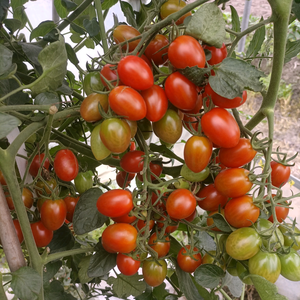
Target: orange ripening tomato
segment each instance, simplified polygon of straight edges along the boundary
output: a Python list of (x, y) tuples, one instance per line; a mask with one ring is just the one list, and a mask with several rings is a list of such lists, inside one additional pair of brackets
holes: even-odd
[[(123, 42), (127, 41), (136, 37), (140, 35), (140, 32), (136, 29), (128, 25), (122, 25), (124, 24), (120, 25), (119, 25), (114, 29), (113, 34), (113, 38), (116, 44), (119, 44)], [(128, 44), (128, 51), (131, 52), (134, 50), (140, 41), (140, 39), (138, 39), (124, 44), (122, 47), (122, 49), (126, 50)]]
[[(184, 7), (186, 6), (186, 2), (181, 0), (166, 0), (168, 1), (164, 2), (160, 9), (160, 15), (162, 19), (164, 19), (171, 14), (176, 12), (180, 10)], [(181, 17), (176, 21), (176, 25), (179, 25), (183, 23), (185, 18), (191, 15), (191, 12), (189, 12), (187, 13)]]
[[(186, 246), (181, 248), (177, 256), (177, 262), (180, 268), (184, 271), (189, 273), (193, 273), (196, 269), (196, 268), (200, 266), (202, 262), (202, 258), (200, 253), (196, 253), (192, 255), (187, 255), (187, 250), (184, 248), (190, 249), (191, 246), (189, 245)], [(199, 249), (195, 247), (193, 249), (194, 252), (199, 252)]]
[(102, 94), (92, 93), (85, 98), (81, 104), (80, 109), (80, 114), (83, 119), (87, 122), (96, 122), (102, 119), (102, 116), (99, 110), (99, 104), (106, 113), (108, 109), (108, 96), (104, 94)]
[(157, 251), (158, 258), (160, 258), (166, 256), (169, 252), (171, 244), (170, 243), (170, 239), (168, 236), (164, 236), (164, 240), (160, 241), (158, 239), (156, 232), (152, 234), (149, 239), (148, 244), (156, 253)]

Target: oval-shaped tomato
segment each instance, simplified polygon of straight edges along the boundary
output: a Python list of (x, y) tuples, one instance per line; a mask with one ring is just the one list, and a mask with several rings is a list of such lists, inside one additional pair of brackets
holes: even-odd
[[(292, 245), (293, 244), (292, 248), (296, 250), (300, 250), (300, 231), (296, 226), (293, 231), (292, 228), (292, 224), (286, 224), (284, 225), (288, 227), (287, 228), (282, 225), (279, 226), (279, 228), (282, 233), (284, 237), (284, 246), (286, 246), (288, 247)], [(285, 234), (292, 234), (290, 233), (294, 233), (299, 234), (292, 237)], [(289, 227), (290, 229), (290, 230), (288, 229)]]
[(21, 228), (19, 221), (20, 220), (14, 219), (13, 221), (14, 227), (15, 227), (19, 242), (20, 242), (20, 244), (23, 242), (24, 238)]
[[(146, 230), (145, 226), (146, 228), (146, 221), (145, 221), (141, 219), (139, 219), (136, 225), (136, 226), (140, 232), (143, 229), (144, 232)], [(150, 218), (149, 223), (149, 232), (151, 231), (155, 224), (154, 220), (151, 220)]]
[(48, 229), (43, 225), (42, 221), (37, 221), (39, 222), (32, 223), (31, 226), (31, 230), (37, 247), (45, 247), (52, 241), (53, 235), (53, 231)]
[(171, 109), (168, 109), (163, 117), (159, 121), (155, 122), (153, 122), (153, 130), (156, 136), (162, 140), (164, 142), (169, 144), (173, 144), (177, 142), (177, 140), (181, 137), (182, 131), (182, 121), (179, 116), (177, 112)]
[(225, 196), (218, 192), (213, 183), (201, 189), (196, 195), (197, 197), (203, 199), (201, 200), (197, 200), (199, 207), (207, 211), (217, 211), (219, 207), (223, 208), (227, 202), (229, 198)]
[(161, 65), (165, 63), (167, 61), (168, 57), (168, 49), (169, 41), (167, 37), (163, 35), (159, 34), (157, 34), (151, 41), (145, 50), (145, 54), (150, 61), (152, 60), (156, 65)]
[(227, 148), (231, 148), (236, 146), (240, 139), (240, 130), (238, 125), (234, 118), (228, 111), (222, 108), (216, 107), (211, 110), (203, 115), (201, 119), (201, 126), (204, 133), (213, 143), (219, 147)]
[(255, 229), (248, 227), (244, 227), (236, 230), (229, 235), (226, 241), (226, 252), (233, 258), (237, 260), (246, 260), (254, 256), (260, 249), (262, 241), (259, 235)]
[(221, 48), (217, 48), (213, 46), (203, 45), (203, 49), (206, 49), (210, 51), (211, 53), (211, 57), (207, 62), (211, 65), (215, 65), (221, 63), (227, 56), (227, 49), (225, 44), (223, 43)]
[(145, 140), (148, 140), (151, 136), (153, 132), (152, 125), (152, 123), (146, 118), (143, 119), (137, 122), (137, 125), (143, 136)]
[(267, 252), (259, 251), (256, 255), (249, 259), (249, 264), (248, 262), (249, 270), (250, 274), (258, 275), (263, 277), (272, 283), (276, 282), (280, 274), (281, 270), (281, 265), (280, 260), (276, 253), (271, 253)]
[(52, 194), (53, 190), (57, 187), (57, 182), (54, 178), (50, 178), (50, 179), (44, 182), (42, 181), (37, 181), (35, 185), (35, 191), (38, 197), (39, 196), (43, 196), (48, 195), (48, 196)]
[[(29, 168), (29, 174), (35, 177), (38, 175), (38, 172), (41, 167), (43, 160), (45, 156), (45, 153), (40, 153), (42, 154), (37, 154), (33, 159)], [(48, 158), (46, 158), (44, 162), (43, 167), (44, 169), (48, 170), (50, 166), (50, 162)], [(3, 184), (2, 181), (1, 184)], [(6, 184), (5, 182), (4, 184)]]
[(109, 104), (112, 110), (117, 114), (123, 116), (127, 119), (134, 121), (143, 119), (146, 115), (147, 111), (147, 107), (145, 102), (142, 96), (135, 90), (127, 86), (118, 86), (113, 89), (110, 93), (108, 98), (109, 100)]
[(70, 181), (76, 178), (77, 175), (79, 170), (78, 160), (72, 151), (68, 149), (63, 149), (58, 151), (54, 159), (54, 170), (58, 178), (64, 181)]
[(245, 138), (240, 138), (239, 142), (238, 143), (235, 147), (231, 148), (220, 148), (219, 155), (219, 159), (220, 163), (229, 168), (234, 168), (241, 167), (248, 163), (252, 161), (255, 156), (257, 152), (257, 151), (253, 149), (250, 140)]
[(289, 166), (285, 166), (282, 164), (275, 161), (272, 161), (270, 164), (272, 170), (271, 173), (271, 177), (272, 185), (276, 187), (281, 187), (285, 185), (288, 181), (290, 176), (290, 168)]
[(59, 199), (55, 200), (48, 199), (42, 204), (40, 212), (41, 216), (41, 220), (44, 226), (48, 229), (54, 231), (60, 228), (64, 223), (66, 219), (67, 209), (66, 203), (65, 203), (63, 199)]
[(101, 81), (100, 73), (97, 71), (93, 72), (91, 72), (87, 74), (84, 78), (83, 83), (83, 89), (87, 96), (93, 93), (95, 92), (93, 91), (102, 91), (104, 87)]
[(121, 80), (124, 84), (137, 90), (145, 90), (151, 87), (154, 83), (154, 79), (153, 74), (149, 66), (141, 57), (129, 55), (121, 59), (118, 65), (117, 71)]
[(147, 109), (146, 118), (150, 121), (154, 122), (158, 121), (163, 117), (166, 112), (168, 108), (168, 100), (165, 92), (164, 89), (157, 85), (153, 85), (153, 86), (146, 90), (141, 91), (141, 94), (146, 104)]
[(102, 94), (92, 93), (85, 98), (81, 104), (80, 109), (80, 113), (82, 118), (87, 122), (96, 122), (102, 119), (102, 116), (99, 109), (99, 104), (106, 113), (108, 109), (108, 96), (104, 94)]
[[(136, 136), (138, 126), (137, 123), (137, 121), (133, 121), (128, 119), (122, 119), (129, 125), (131, 132), (131, 138), (134, 138), (135, 134)], [(130, 148), (133, 142), (131, 140), (130, 144)], [(132, 150), (136, 150), (134, 149), (129, 149)]]
[(120, 79), (118, 80), (117, 65), (107, 64), (105, 65), (104, 65), (100, 72), (101, 76), (101, 81), (106, 88), (109, 89), (109, 87), (106, 81), (105, 80), (109, 81), (112, 86), (120, 85), (124, 85), (123, 84)]
[[(150, 180), (152, 181), (156, 180), (156, 177), (154, 176), (155, 174), (158, 178), (162, 173), (162, 171), (163, 169), (161, 165), (157, 163), (153, 163), (151, 161), (149, 164), (149, 168), (152, 174), (153, 173), (154, 175), (151, 174), (150, 176)], [(138, 172), (137, 176), (140, 181), (143, 182), (143, 175), (139, 173)], [(149, 178), (148, 179), (149, 181)]]
[[(136, 37), (140, 35), (140, 32), (136, 29), (135, 28), (128, 25), (121, 24), (116, 27), (113, 32), (113, 38), (116, 44), (119, 44), (123, 42), (127, 41)], [(122, 47), (122, 49), (126, 50), (128, 46), (128, 51), (131, 52), (134, 50), (140, 41), (140, 39), (136, 39), (136, 40), (125, 43)]]
[[(128, 186), (129, 186), (130, 183), (132, 179), (130, 181), (128, 178), (131, 178), (131, 176), (127, 176), (127, 177), (127, 181), (126, 178), (126, 173), (127, 174), (133, 175), (133, 178), (135, 174), (131, 174), (124, 171), (120, 171), (122, 172), (118, 172), (116, 176), (116, 181), (119, 187), (124, 188)], [(125, 179), (126, 181), (126, 185), (125, 183)], [(125, 175), (123, 175), (124, 173)], [(126, 221), (125, 223), (127, 223)]]
[(131, 137), (131, 131), (129, 125), (123, 120), (116, 118), (111, 118), (103, 121), (100, 128), (100, 136), (101, 140), (107, 149), (112, 152), (116, 154), (123, 153), (128, 147), (130, 143)]
[(249, 171), (245, 169), (241, 168), (232, 168), (226, 169), (221, 171), (216, 177), (214, 183), (217, 190), (222, 194), (227, 197), (234, 198), (242, 196), (249, 192), (253, 184), (249, 179)]
[(137, 273), (138, 269), (140, 268), (140, 264), (141, 262), (132, 258), (132, 257), (125, 255), (121, 253), (118, 253), (117, 257), (116, 262), (118, 268), (121, 273), (127, 276), (131, 276)]
[(112, 152), (108, 149), (107, 148), (102, 141), (100, 135), (100, 131), (102, 123), (99, 123), (92, 131), (91, 138), (90, 143), (91, 141), (91, 149), (95, 158), (98, 160), (102, 160), (109, 156), (111, 153)]
[(126, 172), (131, 173), (137, 173), (142, 171), (143, 169), (144, 164), (143, 162), (145, 153), (142, 151), (138, 150), (134, 150), (134, 151), (127, 152), (121, 159), (120, 161), (120, 165), (122, 169)]
[(196, 173), (200, 172), (206, 168), (210, 160), (212, 154), (212, 150), (213, 146), (211, 142), (208, 138), (204, 137), (197, 136), (193, 136), (189, 138), (184, 147), (184, 157), (185, 163), (188, 167), (191, 170)]
[(170, 243), (170, 239), (168, 236), (164, 236), (164, 239), (159, 241), (156, 232), (154, 232), (150, 237), (148, 243), (149, 246), (156, 252), (157, 252), (158, 258), (160, 258), (166, 256), (169, 252), (171, 244)]
[(200, 68), (204, 68), (206, 60), (204, 51), (202, 47), (198, 41), (194, 38), (190, 36), (186, 35), (182, 35), (177, 37), (170, 45), (168, 51), (168, 57), (171, 63), (175, 68), (179, 69), (183, 69), (187, 67), (192, 67), (196, 66)]
[(191, 182), (199, 182), (203, 181), (209, 176), (210, 172), (210, 171), (209, 167), (207, 167), (200, 172), (196, 173), (192, 171), (188, 168), (186, 164), (183, 164), (182, 169), (181, 167), (180, 175), (185, 179)]
[(224, 211), (224, 215), (228, 223), (232, 226), (237, 228), (246, 227), (250, 226), (257, 221), (260, 213), (260, 209), (253, 203), (253, 198), (248, 195), (243, 195), (243, 196), (231, 199), (226, 205)]
[(106, 216), (111, 217), (119, 217), (125, 215), (126, 215), (131, 211), (133, 207), (133, 203), (131, 191), (116, 189), (114, 190), (110, 190), (104, 193), (98, 198), (97, 203), (97, 208), (100, 213)]
[[(26, 208), (27, 207), (29, 209), (31, 208), (34, 202), (34, 198), (32, 192), (27, 188), (23, 188), (22, 193), (22, 200)], [(12, 199), (7, 192), (5, 192), (6, 198), (7, 203), (10, 210), (14, 210), (15, 209), (14, 204)]]
[(184, 219), (188, 217), (193, 213), (196, 208), (197, 203), (196, 199), (192, 193), (189, 190), (185, 189), (177, 189), (171, 193), (167, 199), (166, 208), (168, 214), (171, 218), (178, 219)]
[(281, 264), (281, 275), (289, 280), (294, 281), (300, 281), (300, 257), (298, 253), (297, 253), (295, 249), (291, 248), (289, 253), (284, 255), (279, 255), (279, 257)]
[(158, 261), (152, 260), (145, 260), (143, 263), (142, 270), (144, 279), (148, 285), (154, 287), (158, 286), (163, 283), (163, 282), (166, 277), (167, 273), (167, 265), (165, 261), (166, 260), (156, 260)]
[(68, 196), (63, 199), (66, 205), (67, 212), (66, 215), (66, 220), (67, 220), (72, 223), (73, 219), (73, 215), (74, 215), (75, 208), (79, 200), (79, 195), (78, 197)]
[[(160, 15), (162, 19), (164, 19), (171, 14), (176, 12), (180, 10), (184, 7), (186, 6), (186, 2), (181, 0), (166, 0), (168, 1), (164, 2), (160, 9)], [(189, 12), (187, 13), (181, 17), (176, 21), (176, 25), (179, 25), (183, 23), (185, 18), (191, 15), (191, 12)]]
[[(187, 255), (187, 250), (185, 249), (190, 249), (191, 246), (190, 245), (186, 245), (186, 246), (181, 248), (178, 253), (177, 258), (177, 262), (180, 268), (184, 271), (189, 273), (193, 273), (196, 269), (196, 268), (200, 266), (202, 262), (202, 258), (200, 253), (196, 253), (191, 255)], [(199, 252), (199, 249), (195, 247), (193, 249), (194, 252)]]
[(74, 180), (75, 187), (78, 193), (81, 194), (93, 187), (93, 174), (91, 170), (84, 172), (79, 172), (75, 179)]

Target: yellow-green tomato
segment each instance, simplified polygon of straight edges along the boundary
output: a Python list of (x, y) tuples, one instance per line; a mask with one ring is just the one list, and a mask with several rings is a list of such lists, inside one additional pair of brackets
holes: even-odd
[(149, 286), (155, 287), (161, 285), (164, 280), (167, 274), (167, 265), (165, 261), (166, 260), (160, 260), (156, 261), (152, 260), (145, 260), (143, 263), (142, 270), (144, 279)]
[(185, 179), (191, 182), (200, 182), (204, 180), (208, 177), (210, 173), (210, 169), (207, 167), (205, 169), (198, 173), (195, 173), (188, 168), (186, 164), (184, 164), (181, 169), (180, 175)]
[(95, 91), (102, 91), (104, 87), (101, 81), (99, 72), (95, 71), (96, 72), (91, 72), (87, 74), (84, 78), (83, 83), (83, 89), (87, 96), (91, 94)]
[(300, 257), (298, 253), (292, 248), (291, 247), (290, 252), (290, 253), (283, 255), (278, 255), (281, 263), (281, 275), (289, 280), (294, 281), (300, 281)]
[(100, 136), (100, 129), (102, 124), (103, 123), (99, 124), (93, 129), (91, 136), (91, 147), (93, 154), (97, 160), (102, 160), (109, 156), (111, 153), (111, 151), (107, 149), (105, 145), (103, 143)]

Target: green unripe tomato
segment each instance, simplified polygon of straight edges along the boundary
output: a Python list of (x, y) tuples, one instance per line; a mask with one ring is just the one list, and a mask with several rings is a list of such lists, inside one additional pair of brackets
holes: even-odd
[[(290, 233), (288, 229), (287, 229), (281, 225), (280, 224), (279, 228), (282, 233), (284, 237), (284, 246), (290, 247), (293, 243), (293, 247), (292, 248), (296, 250), (300, 250), (300, 235), (296, 236), (294, 236), (296, 243), (294, 243), (294, 241), (291, 236), (289, 236), (285, 235)], [(295, 226), (294, 232), (298, 234), (300, 233), (300, 230), (296, 227)], [(290, 224), (284, 224), (287, 226), (291, 228), (292, 230), (292, 225)]]
[(75, 186), (77, 191), (81, 194), (93, 187), (93, 173), (90, 171), (86, 171), (88, 172), (79, 172), (77, 176), (74, 180)]
[(87, 96), (91, 94), (95, 91), (102, 91), (104, 88), (100, 78), (100, 73), (96, 71), (97, 72), (92, 72), (87, 74), (84, 78), (83, 83), (83, 89)]
[(282, 255), (278, 255), (281, 263), (281, 275), (289, 280), (294, 281), (300, 281), (300, 257), (298, 253), (292, 247), (289, 254)]
[(174, 185), (176, 189), (188, 189), (190, 185), (184, 178), (178, 178), (178, 180), (174, 182)]
[(210, 173), (210, 169), (207, 167), (203, 170), (201, 172), (195, 173), (189, 169), (186, 165), (187, 164), (184, 164), (181, 169), (180, 175), (185, 179), (192, 182), (200, 182), (204, 180), (208, 177)]

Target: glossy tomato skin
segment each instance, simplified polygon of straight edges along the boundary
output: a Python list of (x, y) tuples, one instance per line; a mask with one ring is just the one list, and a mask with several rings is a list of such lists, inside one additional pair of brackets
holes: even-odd
[(204, 68), (206, 60), (205, 57), (205, 53), (202, 47), (198, 41), (194, 38), (190, 36), (186, 35), (181, 35), (174, 40), (170, 45), (168, 51), (168, 57), (171, 63), (175, 68), (179, 69), (183, 69), (187, 67), (192, 67), (196, 66), (200, 68)]
[(217, 190), (214, 185), (215, 184), (211, 184), (201, 189), (196, 195), (199, 198), (205, 198), (202, 200), (197, 200), (199, 206), (203, 209), (207, 211), (214, 211), (218, 210), (219, 206), (224, 207), (228, 200), (228, 197), (224, 196), (219, 192)]
[[(296, 250), (300, 250), (300, 235), (295, 235), (293, 240), (292, 237), (285, 235), (285, 234), (290, 233), (295, 233), (300, 234), (300, 230), (296, 227), (295, 226), (294, 231), (290, 231), (286, 228), (281, 225), (280, 224), (279, 228), (282, 233), (284, 237), (284, 246), (288, 247), (292, 245), (293, 244), (292, 248)], [(285, 224), (285, 226), (286, 226), (292, 230), (292, 224)]]
[(127, 215), (123, 215), (119, 217), (110, 218), (116, 223), (127, 223), (129, 224), (134, 222), (137, 218), (134, 216), (129, 216), (129, 214), (125, 214)]
[(294, 281), (300, 281), (300, 257), (296, 250), (292, 248), (288, 254), (283, 255), (279, 255), (279, 257), (281, 264), (281, 275), (289, 280)]
[(257, 221), (260, 213), (260, 209), (254, 205), (252, 197), (248, 195), (244, 195), (244, 196), (233, 198), (227, 203), (224, 210), (224, 214), (226, 219), (230, 225), (237, 228), (246, 227), (250, 226)]
[[(168, 0), (161, 6), (160, 11), (160, 15), (162, 19), (164, 19), (171, 14), (176, 12), (186, 6), (186, 2), (181, 0)], [(183, 23), (185, 18), (191, 15), (191, 12), (189, 12), (187, 13), (181, 17), (176, 21), (176, 25), (179, 25)]]
[(120, 161), (120, 165), (122, 169), (126, 172), (131, 173), (137, 173), (142, 171), (143, 170), (144, 162), (143, 163), (145, 153), (142, 151), (138, 150), (134, 150), (134, 151), (127, 152), (121, 159)]
[(121, 85), (123, 85), (119, 78), (119, 82), (118, 79), (117, 66), (111, 64), (108, 64), (104, 65), (100, 72), (101, 76), (100, 76), (102, 84), (108, 89), (109, 87), (104, 78), (109, 81), (112, 86)]
[(167, 272), (167, 265), (165, 261), (166, 260), (161, 260), (155, 261), (145, 260), (143, 263), (142, 270), (144, 279), (148, 285), (154, 287), (158, 286), (163, 283), (164, 279), (166, 278)]
[(128, 147), (130, 143), (131, 137), (131, 131), (129, 125), (123, 120), (116, 118), (111, 118), (103, 121), (101, 125), (100, 132), (100, 136), (101, 140), (107, 149), (113, 153), (118, 154), (123, 153)]
[(56, 174), (58, 178), (64, 181), (70, 181), (76, 178), (77, 175), (79, 170), (78, 160), (72, 151), (68, 149), (64, 149), (58, 151), (54, 159), (54, 169)]
[[(136, 225), (136, 226), (140, 232), (143, 229), (143, 230), (143, 231), (147, 229), (145, 227), (146, 225), (146, 221), (144, 221), (140, 219), (139, 219)], [(151, 231), (155, 224), (154, 220), (150, 220), (149, 223), (149, 231)], [(145, 228), (146, 229), (144, 229), (143, 228)]]
[(132, 251), (136, 248), (136, 241), (138, 232), (137, 232), (136, 228), (129, 224), (125, 223), (115, 223), (117, 224), (110, 225), (103, 231), (101, 240), (104, 247), (105, 248), (111, 249), (111, 251), (124, 253), (128, 253)]
[(54, 231), (60, 228), (64, 223), (66, 219), (67, 209), (66, 203), (65, 203), (63, 199), (59, 199), (55, 200), (48, 199), (42, 204), (40, 212), (41, 216), (41, 220), (44, 226), (48, 229)]
[(102, 119), (102, 116), (99, 110), (99, 104), (106, 113), (108, 109), (108, 96), (104, 94), (102, 94), (92, 93), (85, 98), (81, 104), (80, 109), (80, 113), (82, 118), (87, 122), (96, 122)]
[(104, 193), (98, 198), (97, 203), (97, 208), (100, 213), (106, 216), (111, 217), (119, 217), (125, 215), (126, 215), (132, 210), (133, 206), (132, 195), (130, 191), (118, 189), (114, 189), (116, 190), (110, 190)]
[[(193, 254), (192, 256), (188, 255), (186, 255), (187, 252), (185, 248), (190, 249), (190, 245), (186, 245), (185, 247), (182, 247), (178, 253), (177, 258), (177, 262), (180, 268), (184, 271), (189, 273), (193, 273), (196, 269), (196, 268), (200, 266), (202, 262), (202, 258), (200, 253)], [(193, 250), (194, 251), (196, 252), (199, 251), (198, 248), (194, 247)]]
[(222, 194), (227, 197), (234, 198), (242, 196), (249, 192), (253, 184), (249, 179), (249, 171), (245, 169), (241, 168), (229, 168), (231, 169), (226, 169), (220, 172), (216, 177), (214, 183), (217, 190)]
[(93, 187), (93, 175), (92, 171), (88, 171), (84, 172), (79, 172), (75, 179), (74, 180), (75, 187), (78, 193), (81, 194)]
[(161, 241), (159, 240), (158, 239), (156, 232), (152, 234), (149, 239), (148, 244), (156, 253), (157, 251), (158, 258), (160, 258), (166, 256), (169, 252), (171, 244), (170, 243), (170, 238), (166, 236), (165, 235), (165, 239)]
[(235, 147), (238, 143), (240, 139), (240, 130), (238, 125), (233, 116), (226, 110), (222, 108), (216, 107), (211, 110), (203, 115), (201, 119), (201, 123), (202, 129), (205, 135), (216, 145), (220, 147), (229, 148)]
[[(275, 208), (276, 217), (278, 222), (282, 223), (287, 217), (289, 213), (289, 208), (284, 206), (282, 206), (279, 204), (277, 204), (277, 206)], [(273, 215), (272, 215), (267, 219), (273, 223), (274, 222)], [(282, 203), (286, 205), (287, 205), (287, 201), (286, 203)]]
[(126, 85), (136, 90), (145, 90), (149, 88), (154, 84), (154, 80), (152, 71), (148, 64), (140, 57), (136, 56), (129, 55), (121, 59), (118, 65), (117, 71), (122, 82)]
[(190, 81), (184, 76), (180, 72), (175, 72), (168, 76), (165, 82), (165, 91), (168, 99), (173, 105), (181, 110), (192, 110), (195, 106), (198, 98), (198, 94), (197, 89), (195, 84)]
[(53, 231), (48, 229), (43, 225), (42, 221), (37, 221), (39, 222), (32, 223), (31, 226), (32, 233), (37, 247), (46, 247), (51, 241), (53, 237)]
[(84, 78), (83, 83), (83, 89), (87, 96), (93, 93), (95, 92), (93, 91), (102, 91), (104, 86), (103, 85), (101, 81), (100, 73), (96, 71), (95, 72), (91, 72), (87, 74)]
[[(140, 35), (140, 32), (136, 29), (135, 28), (128, 25), (122, 25), (119, 25), (114, 29), (113, 34), (113, 38), (117, 45), (125, 41), (127, 41), (131, 39)], [(138, 40), (132, 41), (127, 44), (126, 42), (122, 47), (122, 49), (126, 50), (128, 44), (128, 51), (130, 52), (134, 50), (140, 41), (138, 38)]]
[(210, 60), (206, 61), (211, 65), (215, 65), (221, 63), (227, 56), (227, 49), (225, 44), (223, 43), (221, 48), (217, 48), (213, 46), (203, 45), (203, 49), (206, 49), (210, 51), (211, 52), (211, 56)]
[(196, 173), (200, 172), (206, 168), (210, 160), (212, 153), (213, 146), (211, 142), (208, 138), (204, 137), (197, 136), (193, 136), (189, 138), (184, 147), (184, 158), (185, 162), (189, 169)]
[(125, 254), (119, 253), (118, 253), (116, 262), (117, 264), (117, 266), (121, 273), (127, 276), (131, 276), (137, 273), (137, 272), (140, 267), (141, 262), (137, 260), (134, 260), (132, 257), (124, 255)]
[(157, 85), (153, 85), (153, 86), (146, 90), (144, 90), (140, 92), (146, 104), (147, 109), (146, 118), (150, 121), (154, 122), (158, 121), (163, 117), (166, 112), (168, 108), (168, 100), (165, 92), (163, 88)]
[[(150, 170), (154, 175), (151, 174), (150, 176), (150, 180), (152, 181), (156, 180), (156, 177), (154, 176), (155, 174), (158, 178), (162, 173), (162, 171), (163, 169), (161, 165), (157, 163), (154, 163), (150, 162), (149, 165)], [(143, 175), (139, 173), (138, 172), (137, 176), (140, 181), (143, 182)]]
[(247, 164), (253, 160), (257, 152), (257, 151), (253, 149), (250, 140), (245, 138), (240, 138), (239, 142), (238, 143), (235, 147), (231, 148), (221, 148), (219, 152), (219, 159), (220, 163), (229, 168), (234, 168), (241, 167)]
[(150, 42), (145, 51), (145, 54), (150, 61), (152, 60), (156, 65), (161, 65), (165, 63), (167, 61), (168, 57), (168, 49), (169, 41), (167, 37), (163, 35), (159, 34), (157, 34), (151, 42)]
[(79, 200), (79, 195), (78, 197), (68, 196), (63, 199), (66, 205), (67, 211), (66, 216), (66, 220), (67, 220), (72, 223), (73, 219), (73, 215), (74, 215), (75, 208)]
[(43, 182), (41, 181), (37, 181), (35, 185), (35, 191), (37, 195), (37, 196), (50, 195), (51, 195), (52, 191), (57, 187), (57, 182), (54, 178), (50, 178), (50, 179), (46, 181), (47, 185)]
[(248, 227), (244, 227), (236, 230), (229, 235), (226, 241), (226, 252), (233, 258), (237, 260), (246, 260), (252, 257), (259, 252), (262, 242), (262, 241), (258, 233), (252, 228)]
[[(32, 162), (29, 168), (29, 174), (33, 176), (34, 177), (36, 177), (41, 166), (43, 160), (45, 156), (45, 153), (40, 153), (42, 154), (38, 154), (34, 157)], [(44, 162), (43, 167), (44, 168), (48, 170), (50, 166), (50, 162), (48, 158), (46, 158)], [(2, 181), (1, 183), (3, 184)]]
[(193, 213), (196, 208), (197, 203), (196, 199), (192, 193), (189, 190), (185, 189), (177, 189), (170, 194), (167, 200), (166, 207), (167, 212), (171, 218), (178, 219), (184, 219), (188, 217)]
[(276, 282), (280, 274), (281, 270), (281, 265), (280, 260), (276, 253), (271, 253), (267, 252), (259, 251), (256, 255), (249, 259), (249, 264), (248, 262), (249, 269), (249, 273), (251, 274), (258, 275), (263, 277), (272, 283)]
[(102, 141), (100, 135), (100, 130), (102, 123), (100, 123), (92, 130), (91, 139), (91, 149), (94, 156), (97, 160), (101, 160), (106, 158), (107, 157), (111, 154), (111, 151), (108, 149), (107, 148)]
[(141, 95), (135, 90), (127, 86), (118, 86), (113, 89), (110, 93), (108, 98), (109, 100), (109, 104), (112, 110), (117, 114), (123, 116), (127, 119), (134, 121), (140, 120), (146, 117), (147, 109), (146, 103)]
[(285, 166), (275, 161), (272, 161), (270, 164), (272, 170), (271, 175), (271, 177), (272, 185), (276, 187), (281, 187), (285, 185), (288, 181), (290, 176), (290, 168), (289, 166)]
[[(32, 192), (27, 188), (23, 188), (22, 193), (22, 200), (26, 208), (27, 207), (29, 209), (32, 207), (34, 200)], [(15, 209), (14, 204), (12, 199), (8, 193), (9, 192), (5, 192), (6, 199), (8, 206), (10, 210), (14, 210)]]
[(16, 230), (16, 231), (20, 244), (23, 242), (24, 238), (21, 228), (19, 221), (20, 220), (14, 219), (13, 222), (14, 226)]
[[(125, 185), (125, 177), (123, 177), (121, 172), (118, 172), (116, 176), (116, 181), (118, 185), (120, 188), (124, 188), (130, 185), (131, 180), (127, 180)], [(125, 173), (127, 172), (121, 171)]]

